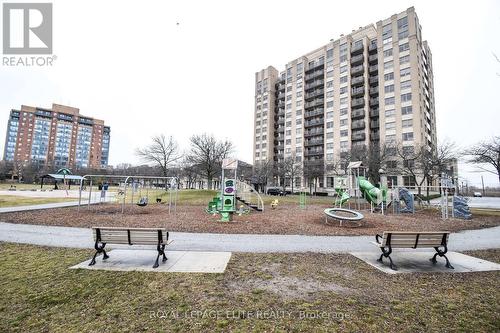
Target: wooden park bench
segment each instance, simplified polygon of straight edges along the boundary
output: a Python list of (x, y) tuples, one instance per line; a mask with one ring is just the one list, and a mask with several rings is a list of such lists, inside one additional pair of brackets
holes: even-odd
[(385, 231), (382, 236), (376, 234), (376, 242), (371, 242), (381, 249), (382, 253), (380, 257), (377, 261), (382, 262), (383, 257), (389, 258), (390, 262), (390, 269), (397, 270), (390, 256), (393, 248), (409, 248), (413, 249), (420, 248), (434, 248), (436, 252), (430, 260), (434, 265), (437, 262), (436, 257), (438, 256), (446, 258), (446, 268), (455, 269), (450, 263), (446, 255), (448, 250), (447, 248), (448, 240), (450, 232), (446, 231), (426, 232), (409, 232), (403, 231), (389, 232)]
[(92, 227), (95, 244), (95, 248), (96, 252), (88, 266), (91, 266), (96, 263), (96, 256), (101, 253), (103, 253), (103, 260), (110, 258), (104, 249), (107, 243), (108, 244), (148, 245), (157, 245), (158, 254), (155, 262), (152, 268), (157, 268), (159, 265), (159, 258), (161, 254), (163, 256), (162, 260), (164, 263), (167, 259), (165, 252), (165, 246), (171, 243), (168, 239), (170, 234), (163, 228), (131, 228), (109, 227)]

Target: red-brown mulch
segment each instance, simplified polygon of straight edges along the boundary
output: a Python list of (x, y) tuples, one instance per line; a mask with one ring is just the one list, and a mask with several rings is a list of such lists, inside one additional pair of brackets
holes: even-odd
[(80, 227), (105, 226), (154, 227), (165, 227), (170, 231), (212, 233), (276, 234), (327, 235), (372, 235), (388, 230), (427, 231), (445, 230), (454, 232), (462, 230), (477, 229), (496, 226), (500, 225), (500, 216), (477, 215), (471, 220), (450, 219), (442, 221), (439, 210), (420, 211), (414, 214), (385, 215), (377, 214), (372, 214), (368, 211), (362, 211), (364, 218), (361, 222), (361, 226), (346, 221), (341, 228), (336, 220), (329, 219), (329, 224), (325, 224), (325, 216), (323, 212), (327, 205), (308, 205), (306, 209), (302, 210), (296, 205), (286, 204), (280, 205), (275, 209), (266, 208), (265, 212), (257, 212), (253, 211), (249, 214), (240, 216), (234, 215), (233, 221), (229, 223), (216, 222), (220, 217), (208, 214), (204, 211), (206, 206), (178, 205), (176, 214), (168, 214), (168, 207), (164, 205), (151, 204), (146, 207), (127, 206), (122, 216), (119, 205), (106, 204), (101, 206), (92, 206), (89, 210), (82, 208), (79, 213), (76, 207), (0, 214), (0, 221), (16, 223)]

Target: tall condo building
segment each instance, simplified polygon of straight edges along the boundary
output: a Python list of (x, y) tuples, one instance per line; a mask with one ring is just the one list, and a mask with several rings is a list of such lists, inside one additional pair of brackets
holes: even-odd
[(104, 125), (104, 121), (80, 115), (79, 109), (68, 106), (53, 104), (51, 109), (22, 105), (20, 110), (11, 110), (8, 121), (4, 155), (4, 161), (29, 162), (60, 167), (105, 168), (108, 164), (110, 136), (110, 127)]
[[(254, 165), (270, 161), (280, 162), (291, 157), (302, 164), (305, 171), (315, 166), (324, 171), (318, 176), (320, 188), (333, 188), (333, 177), (325, 166), (338, 160), (340, 155), (356, 147), (372, 147), (394, 142), (406, 147), (425, 146), (432, 150), (436, 145), (436, 126), (432, 61), (432, 55), (427, 42), (422, 39), (421, 27), (415, 11), (412, 7), (403, 12), (381, 21), (358, 29), (296, 59), (289, 62), (281, 72), (270, 66), (255, 74)], [(405, 177), (389, 175), (392, 181), (401, 184), (412, 181)], [(294, 182), (297, 187), (306, 185), (302, 176)]]

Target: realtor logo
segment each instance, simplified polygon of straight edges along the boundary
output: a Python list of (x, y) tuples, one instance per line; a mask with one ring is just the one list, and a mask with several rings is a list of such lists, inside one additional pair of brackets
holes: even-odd
[(3, 54), (52, 54), (52, 3), (3, 3)]

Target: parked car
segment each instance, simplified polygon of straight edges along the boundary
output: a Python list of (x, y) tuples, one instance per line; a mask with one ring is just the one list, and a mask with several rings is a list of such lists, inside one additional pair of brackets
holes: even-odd
[(480, 192), (474, 192), (473, 195), (473, 197), (482, 197), (482, 193)]
[(278, 187), (268, 187), (266, 191), (267, 195), (279, 196), (283, 196), (286, 195), (282, 188)]

